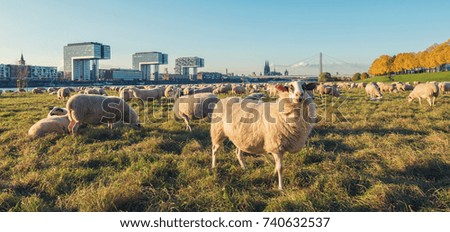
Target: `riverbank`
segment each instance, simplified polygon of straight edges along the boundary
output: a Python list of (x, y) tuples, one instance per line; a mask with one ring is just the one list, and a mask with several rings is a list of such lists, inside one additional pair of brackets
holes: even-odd
[[(450, 72), (437, 72), (433, 73), (429, 73), (409, 74), (390, 76), (392, 77), (394, 81), (401, 82), (408, 82), (421, 81), (419, 82), (436, 81), (440, 82), (443, 81), (450, 82)], [(358, 82), (392, 82), (392, 80), (390, 80), (388, 76), (376, 76), (378, 77), (374, 77), (363, 80), (359, 80)]]
[[(120, 81), (69, 81), (35, 80), (30, 80), (28, 84), (28, 88), (30, 89), (38, 87), (42, 87), (46, 88), (51, 87), (70, 87), (93, 86), (113, 86), (136, 85), (157, 85), (180, 84), (201, 84), (224, 83), (241, 83), (244, 81), (240, 78), (225, 78), (223, 79), (193, 80), (186, 79), (184, 80), (175, 80), (143, 81), (139, 80), (127, 81), (124, 80)], [(257, 83), (266, 82), (284, 82), (289, 81), (289, 79), (269, 78), (245, 78), (245, 82)], [(13, 89), (17, 89), (17, 84), (16, 80), (0, 80), (0, 89), (4, 90)]]

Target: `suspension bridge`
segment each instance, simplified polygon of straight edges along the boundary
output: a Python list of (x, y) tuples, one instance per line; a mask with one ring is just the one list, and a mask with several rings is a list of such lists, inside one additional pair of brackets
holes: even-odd
[(368, 65), (352, 63), (343, 60), (320, 52), (291, 64), (280, 64), (274, 63), (270, 64), (270, 70), (277, 71), (283, 74), (286, 70), (290, 75), (267, 75), (262, 78), (306, 79), (317, 79), (320, 73), (325, 72), (330, 72), (333, 76), (342, 77), (351, 77), (354, 73), (359, 72), (364, 72), (368, 70)]

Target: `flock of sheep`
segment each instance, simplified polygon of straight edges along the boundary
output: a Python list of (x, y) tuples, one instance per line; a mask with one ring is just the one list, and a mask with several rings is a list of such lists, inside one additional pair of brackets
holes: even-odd
[[(49, 133), (68, 134), (78, 134), (79, 125), (94, 125), (107, 124), (111, 130), (116, 123), (125, 123), (135, 128), (141, 128), (139, 116), (127, 102), (134, 98), (146, 101), (156, 101), (161, 102), (162, 98), (174, 100), (173, 111), (175, 118), (185, 121), (187, 131), (191, 131), (190, 120), (208, 118), (211, 124), (210, 131), (212, 146), (212, 167), (216, 167), (216, 155), (224, 140), (229, 139), (236, 147), (236, 156), (242, 168), (246, 168), (242, 156), (243, 152), (254, 154), (272, 154), (275, 161), (275, 171), (278, 175), (278, 188), (283, 191), (282, 164), (282, 159), (285, 152), (297, 152), (303, 148), (315, 122), (315, 113), (314, 94), (339, 97), (342, 90), (353, 88), (365, 89), (367, 96), (372, 100), (381, 100), (384, 92), (394, 92), (412, 90), (408, 97), (408, 101), (426, 99), (432, 107), (439, 92), (444, 93), (450, 91), (450, 83), (390, 83), (362, 83), (342, 82), (337, 84), (331, 83), (305, 83), (301, 81), (294, 81), (289, 83), (277, 84), (241, 84), (191, 85), (106, 87), (102, 88), (50, 88), (45, 91), (56, 95), (59, 100), (68, 99), (65, 108), (55, 107), (51, 110), (46, 118), (40, 120), (30, 128), (28, 133), (33, 139)], [(105, 89), (117, 92), (119, 97), (107, 96)], [(216, 94), (230, 94), (235, 96), (220, 99)], [(273, 101), (263, 101), (268, 96), (277, 98)]]

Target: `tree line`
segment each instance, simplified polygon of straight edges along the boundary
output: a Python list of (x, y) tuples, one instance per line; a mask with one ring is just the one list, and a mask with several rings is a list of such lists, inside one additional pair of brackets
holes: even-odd
[(377, 76), (380, 75), (401, 74), (405, 74), (425, 72), (437, 72), (445, 70), (445, 65), (450, 63), (450, 40), (440, 44), (434, 44), (425, 50), (416, 53), (412, 52), (406, 53), (400, 53), (393, 56), (383, 55), (374, 60), (369, 69), (369, 74)]

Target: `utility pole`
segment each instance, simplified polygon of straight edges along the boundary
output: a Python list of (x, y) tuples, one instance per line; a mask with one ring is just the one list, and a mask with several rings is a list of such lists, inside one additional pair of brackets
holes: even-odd
[(320, 68), (319, 72), (320, 70), (319, 76), (322, 72), (323, 74), (323, 69), (322, 56), (322, 52), (320, 52), (319, 59), (320, 59), (319, 62), (319, 70)]

